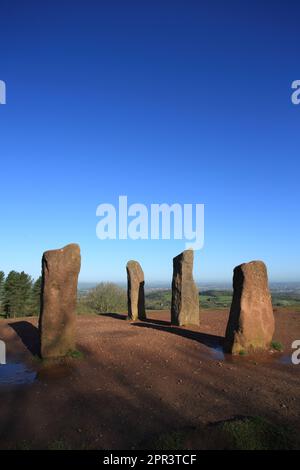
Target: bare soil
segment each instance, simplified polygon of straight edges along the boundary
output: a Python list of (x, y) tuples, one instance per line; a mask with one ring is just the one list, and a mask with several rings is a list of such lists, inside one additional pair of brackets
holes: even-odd
[[(31, 384), (0, 384), (0, 449), (11, 448), (135, 449), (154, 436), (180, 429), (200, 426), (239, 416), (260, 416), (274, 423), (292, 428), (300, 435), (300, 365), (294, 365), (290, 363), (291, 343), (296, 339), (300, 339), (300, 314), (286, 309), (275, 309), (276, 327), (274, 339), (284, 344), (284, 353), (270, 352), (257, 356), (230, 357), (222, 354), (222, 343), (228, 317), (228, 310), (203, 310), (201, 327), (181, 328), (169, 325), (170, 313), (166, 311), (148, 311), (148, 321), (130, 323), (122, 314), (110, 314), (98, 316), (79, 316), (77, 324), (77, 348), (85, 355), (81, 358), (72, 358), (45, 364), (37, 358), (38, 346), (37, 318), (9, 320), (0, 320), (0, 338), (7, 343), (7, 364), (21, 363), (37, 374), (36, 378)], [(0, 381), (3, 369), (0, 365)]]

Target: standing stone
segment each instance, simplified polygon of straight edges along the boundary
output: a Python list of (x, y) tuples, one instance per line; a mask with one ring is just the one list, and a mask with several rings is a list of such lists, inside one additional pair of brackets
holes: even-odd
[(234, 269), (233, 284), (233, 297), (228, 324), (226, 329), (225, 346), (225, 350), (233, 354), (239, 354), (241, 351), (246, 352), (253, 352), (257, 350), (265, 350), (269, 348), (274, 332), (275, 327), (271, 297), (269, 290), (268, 283), (267, 269), (265, 265), (262, 261), (253, 261), (251, 262), (242, 264)]
[(171, 322), (175, 325), (183, 325), (190, 324), (199, 325), (200, 321), (199, 302), (199, 292), (193, 278), (193, 266), (194, 254), (193, 250), (185, 250), (184, 252), (172, 259), (173, 261), (172, 297), (171, 312)]
[(81, 262), (80, 249), (77, 244), (71, 244), (61, 249), (47, 251), (43, 254), (42, 263), (42, 287), (41, 310), (39, 325), (41, 344), (41, 354), (42, 358), (51, 358), (64, 356), (75, 347), (75, 334), (77, 287), (78, 277)]
[(127, 285), (128, 307), (128, 318), (135, 321), (139, 319), (144, 320), (146, 317), (145, 308), (144, 285), (144, 274), (140, 264), (136, 261), (131, 260), (127, 263), (126, 267), (127, 275)]

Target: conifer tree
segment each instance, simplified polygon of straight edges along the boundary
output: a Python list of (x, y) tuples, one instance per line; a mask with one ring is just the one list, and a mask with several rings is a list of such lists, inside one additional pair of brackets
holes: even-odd
[(0, 271), (0, 315), (3, 311), (3, 299), (4, 289), (5, 275), (3, 271)]
[(30, 276), (23, 271), (19, 273), (15, 271), (11, 271), (8, 275), (5, 281), (4, 286), (4, 309), (6, 317), (13, 318), (17, 316), (24, 316), (29, 314), (30, 302), (31, 295), (32, 289), (32, 280)]

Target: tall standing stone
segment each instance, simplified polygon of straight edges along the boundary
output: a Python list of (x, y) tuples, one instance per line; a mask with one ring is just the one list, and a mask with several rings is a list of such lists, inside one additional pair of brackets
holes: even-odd
[(126, 267), (127, 275), (127, 285), (128, 307), (128, 318), (135, 321), (139, 319), (146, 319), (145, 307), (144, 286), (144, 274), (140, 264), (136, 261), (131, 260), (127, 263)]
[(172, 297), (171, 312), (171, 322), (175, 325), (185, 325), (190, 324), (199, 325), (200, 321), (199, 302), (199, 292), (193, 278), (193, 268), (194, 254), (193, 250), (185, 250), (184, 252), (172, 259), (173, 261)]
[(51, 358), (64, 356), (75, 347), (75, 332), (76, 312), (77, 290), (78, 277), (81, 263), (80, 249), (77, 244), (70, 244), (61, 249), (47, 251), (43, 254), (42, 263), (42, 287), (41, 310), (39, 322), (39, 326), (41, 343), (41, 354), (42, 358)]
[(246, 352), (253, 352), (257, 350), (265, 350), (269, 348), (274, 332), (275, 325), (271, 297), (269, 290), (268, 283), (267, 269), (265, 265), (262, 261), (253, 261), (251, 262), (242, 264), (234, 269), (233, 284), (233, 297), (228, 324), (227, 325), (225, 341), (225, 350), (233, 354), (239, 354), (241, 351)]

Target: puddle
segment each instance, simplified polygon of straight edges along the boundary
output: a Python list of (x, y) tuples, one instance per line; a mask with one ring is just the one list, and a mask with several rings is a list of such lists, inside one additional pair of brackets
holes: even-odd
[(228, 353), (224, 353), (223, 347), (220, 345), (215, 345), (217, 346), (212, 346), (209, 350), (208, 354), (204, 354), (211, 359), (219, 361), (231, 362), (239, 360), (254, 363), (256, 364), (261, 363), (266, 363), (275, 362), (285, 365), (292, 365), (291, 355), (284, 355), (278, 356), (278, 353), (273, 353), (267, 352), (255, 354), (248, 354), (244, 356), (227, 354)]
[(279, 363), (287, 365), (293, 365), (291, 355), (284, 355), (279, 358)]
[(211, 356), (215, 359), (219, 361), (224, 361), (225, 359), (225, 355), (222, 346), (217, 346), (211, 349)]
[(23, 363), (9, 363), (4, 365), (0, 365), (0, 385), (14, 385), (29, 384), (34, 382), (36, 378), (36, 372), (31, 369)]

